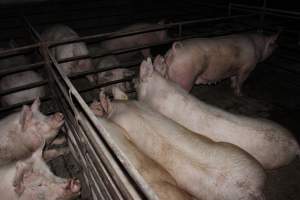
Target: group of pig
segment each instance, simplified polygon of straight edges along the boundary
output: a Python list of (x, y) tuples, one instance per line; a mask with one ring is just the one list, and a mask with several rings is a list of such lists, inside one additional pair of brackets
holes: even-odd
[(230, 77), (236, 95), (242, 95), (241, 91), (242, 85), (258, 62), (263, 61), (269, 57), (277, 46), (276, 42), (279, 33), (268, 36), (258, 33), (232, 35), (213, 38), (196, 38), (173, 43), (171, 49), (163, 56), (157, 55), (153, 62), (149, 57), (140, 64), (139, 76), (135, 81), (138, 99), (132, 101), (119, 87), (112, 87), (113, 101), (108, 98), (103, 90), (99, 96), (99, 100), (93, 102), (90, 107), (102, 125), (111, 130), (111, 134), (115, 141), (127, 155), (129, 159), (155, 192), (160, 199), (245, 200), (256, 200), (265, 199), (263, 191), (266, 179), (265, 170), (274, 169), (281, 167), (290, 163), (300, 152), (299, 144), (291, 133), (285, 128), (269, 120), (254, 118), (233, 114), (200, 101), (189, 93), (194, 84), (209, 84)]
[(38, 97), (30, 107), (25, 105), (20, 112), (14, 113), (0, 120), (0, 178), (1, 182), (0, 187), (1, 199), (10, 200), (30, 200), (34, 199), (55, 200), (59, 199), (64, 200), (73, 199), (79, 195), (81, 187), (79, 180), (73, 178), (69, 179), (58, 177), (52, 173), (46, 162), (66, 153), (68, 153), (67, 147), (53, 148), (47, 148), (51, 145), (65, 142), (63, 138), (55, 138), (64, 122), (62, 113), (56, 113), (50, 116), (46, 116), (41, 113), (39, 109), (40, 103)]
[(276, 123), (263, 119), (257, 119), (233, 114), (207, 104), (195, 98), (185, 90), (177, 83), (168, 78), (168, 65), (164, 57), (157, 55), (153, 63), (150, 58), (141, 62), (139, 76), (135, 83), (138, 96), (138, 100), (129, 100), (126, 94), (117, 87), (112, 87), (113, 101), (108, 98), (102, 90), (99, 96), (99, 100), (93, 102), (90, 107), (102, 125), (108, 129), (116, 143), (127, 155), (129, 159), (155, 192), (160, 199), (166, 199), (239, 200), (256, 200), (265, 199), (263, 191), (266, 179), (265, 169), (274, 169), (288, 164), (300, 153), (300, 149), (296, 140), (288, 130)]
[[(194, 84), (210, 84), (230, 77), (235, 94), (242, 95), (242, 85), (256, 65), (270, 56), (276, 47), (277, 34), (266, 36), (260, 33), (251, 33), (224, 36), (212, 38), (196, 38), (174, 42), (168, 52), (163, 56), (157, 55), (152, 64), (150, 49), (144, 49), (139, 52), (130, 52), (123, 54), (107, 56), (92, 60), (88, 58), (61, 63), (60, 68), (66, 75), (118, 65), (134, 58), (139, 54), (146, 58), (140, 65), (139, 77), (134, 81), (139, 100), (129, 100), (124, 91), (129, 87), (124, 82), (106, 88), (100, 93), (98, 101), (93, 102), (90, 106), (102, 125), (110, 129), (111, 136), (155, 192), (160, 199), (245, 200), (254, 200), (265, 199), (263, 192), (266, 176), (264, 169), (273, 169), (288, 164), (300, 151), (298, 143), (289, 131), (276, 123), (263, 119), (256, 119), (233, 114), (207, 104), (193, 97), (189, 92)], [(44, 162), (45, 156), (54, 157), (62, 153), (54, 151), (48, 153), (43, 150), (44, 145), (49, 145), (63, 121), (60, 113), (49, 117), (44, 116), (38, 110), (39, 101), (37, 99), (31, 107), (24, 106), (21, 112), (9, 116), (1, 121), (0, 147), (3, 170), (0, 175), (5, 178), (7, 185), (0, 186), (1, 191), (9, 193), (9, 199), (27, 199), (31, 195), (44, 195), (46, 199), (56, 199), (46, 196), (56, 190), (56, 195), (77, 196), (81, 187), (78, 181), (73, 179), (67, 181), (53, 175)], [(169, 38), (165, 30), (111, 39), (89, 49), (83, 41), (51, 47), (51, 53), (57, 60), (96, 53), (107, 52), (165, 41)], [(65, 25), (56, 25), (44, 31), (40, 37), (45, 41), (60, 41), (79, 37), (77, 33)], [(133, 74), (129, 69), (117, 68), (112, 70), (85, 76), (92, 84), (116, 80)], [(152, 24), (136, 24), (128, 27), (121, 31), (128, 31), (155, 26)], [(114, 99), (112, 102), (104, 92), (112, 92)], [(0, 90), (3, 86), (3, 77), (0, 83)], [(43, 185), (41, 191), (35, 188)], [(32, 98), (32, 93), (22, 93), (28, 95)], [(10, 86), (16, 82), (11, 80)], [(21, 150), (15, 149), (16, 144)]]

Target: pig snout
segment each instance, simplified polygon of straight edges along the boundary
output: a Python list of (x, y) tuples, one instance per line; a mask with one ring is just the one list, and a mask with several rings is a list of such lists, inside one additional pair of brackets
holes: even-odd
[(67, 183), (65, 189), (70, 191), (72, 193), (76, 193), (80, 192), (81, 186), (80, 182), (79, 180), (74, 178), (75, 179), (70, 179)]
[(75, 197), (80, 195), (81, 185), (79, 180), (74, 178), (75, 179), (70, 179), (65, 183), (63, 190), (64, 190), (63, 199), (71, 199), (75, 198)]
[(61, 113), (60, 112), (53, 114), (51, 117), (51, 125), (53, 128), (57, 128), (61, 126), (62, 126), (62, 125), (64, 122), (64, 115)]

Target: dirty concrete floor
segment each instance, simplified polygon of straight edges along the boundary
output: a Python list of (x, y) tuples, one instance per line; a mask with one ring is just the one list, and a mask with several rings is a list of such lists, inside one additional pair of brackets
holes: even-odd
[[(244, 86), (244, 96), (238, 97), (234, 96), (233, 91), (230, 87), (230, 83), (229, 80), (225, 80), (215, 85), (205, 85), (195, 86), (192, 91), (193, 95), (206, 102), (224, 109), (230, 112), (241, 114), (253, 117), (258, 117), (267, 118), (276, 122), (284, 126), (292, 131), (299, 141), (300, 127), (299, 121), (300, 117), (299, 106), (300, 101), (299, 90), (292, 89), (287, 85), (282, 86), (282, 77), (278, 76), (274, 72), (270, 77), (270, 72), (263, 66), (259, 66), (251, 75), (246, 82)], [(267, 171), (267, 183), (265, 188), (266, 200), (300, 200), (300, 159), (296, 158), (292, 163), (279, 169)]]

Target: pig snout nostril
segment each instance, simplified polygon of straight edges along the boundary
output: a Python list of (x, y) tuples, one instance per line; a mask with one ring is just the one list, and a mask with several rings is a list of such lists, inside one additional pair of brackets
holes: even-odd
[(64, 115), (61, 113), (55, 113), (54, 115), (54, 119), (58, 121), (62, 121), (64, 119)]
[(80, 190), (81, 186), (80, 181), (78, 179), (74, 178), (75, 179), (71, 179), (70, 182), (70, 188), (72, 192), (78, 192)]

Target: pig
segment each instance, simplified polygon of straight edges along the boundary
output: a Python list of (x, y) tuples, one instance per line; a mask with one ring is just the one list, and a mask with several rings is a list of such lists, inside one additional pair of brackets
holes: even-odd
[[(125, 68), (117, 68), (110, 70), (101, 72), (97, 74), (97, 83), (99, 84), (108, 82), (113, 81), (115, 81), (129, 77), (134, 75), (134, 72), (132, 70)], [(96, 69), (104, 69), (108, 67), (117, 66), (121, 65), (120, 64), (120, 63), (116, 56), (112, 55), (108, 55), (108, 56), (101, 57), (99, 58), (93, 59), (93, 63)], [(132, 89), (129, 82), (121, 82), (116, 84), (104, 87), (103, 90), (108, 93), (111, 93), (113, 85), (114, 86), (121, 88), (120, 89), (124, 91)], [(105, 50), (100, 48), (101, 47), (91, 47), (90, 50), (91, 54), (99, 55), (103, 52), (105, 52)]]
[[(75, 57), (76, 56), (85, 56), (90, 54), (85, 43), (83, 42), (74, 42), (76, 43), (71, 43), (59, 45), (51, 48), (51, 52), (54, 57), (58, 60)], [(69, 27), (65, 25), (57, 24), (45, 30), (41, 35), (41, 39), (44, 41), (61, 41), (71, 39), (76, 39), (80, 36), (73, 30)], [(61, 62), (60, 66), (66, 75), (71, 75), (72, 73), (76, 73), (91, 70), (93, 69), (92, 61), (88, 58), (84, 59), (76, 60), (68, 62), (62, 63)], [(91, 83), (95, 83), (95, 77), (92, 75), (87, 75), (86, 77)]]
[(147, 104), (160, 113), (184, 126), (194, 132), (207, 137), (217, 142), (227, 142), (238, 146), (242, 149), (246, 151), (259, 161), (263, 165), (265, 169), (274, 169), (288, 164), (300, 153), (299, 146), (296, 140), (288, 130), (278, 124), (266, 119), (256, 118), (252, 118), (240, 115), (230, 113), (226, 111), (208, 104), (199, 100), (190, 94), (176, 83), (167, 79), (167, 65), (162, 56), (157, 56), (154, 62), (155, 70), (150, 59), (143, 62), (140, 67), (140, 72), (139, 79), (136, 84), (138, 100)]
[[(30, 71), (26, 71), (8, 75), (2, 76), (0, 79), (0, 91), (2, 91), (29, 84), (38, 82), (44, 79), (37, 73), (33, 71), (29, 70)], [(26, 90), (21, 91), (12, 93), (5, 95), (0, 96), (0, 102), (2, 106), (8, 106), (26, 101), (33, 100), (37, 96), (45, 96), (45, 89), (42, 85), (41, 87), (37, 87)], [(6, 58), (0, 58), (0, 71), (13, 67), (28, 64), (29, 62), (28, 58), (23, 55), (16, 55)], [(11, 48), (17, 47), (13, 40), (11, 40), (10, 43)], [(0, 50), (8, 50), (4, 48), (0, 48)]]
[(31, 157), (23, 160), (15, 161), (11, 163), (0, 167), (0, 176), (1, 182), (0, 187), (1, 199), (10, 200), (30, 200), (34, 199), (55, 200), (66, 200), (73, 199), (79, 195), (81, 186), (79, 180), (73, 179), (66, 179), (55, 176), (50, 170), (45, 162), (42, 157), (42, 153), (43, 145), (42, 145), (33, 153)]
[[(172, 176), (158, 164), (154, 161), (145, 155), (131, 142), (126, 138), (127, 132), (114, 123), (104, 118), (98, 118), (100, 124), (108, 130), (110, 135), (115, 143), (119, 148), (121, 152), (125, 154), (129, 161), (134, 167), (142, 176), (156, 194), (160, 200), (185, 200), (196, 199), (178, 187), (176, 182)], [(95, 107), (95, 113), (97, 113), (97, 107), (99, 106), (97, 102), (93, 102), (90, 107), (92, 110), (92, 112)]]
[(251, 33), (247, 34), (237, 34), (211, 38), (195, 38), (173, 43), (171, 48), (165, 55), (166, 62), (168, 66), (168, 77), (179, 84), (183, 88), (189, 92), (192, 88), (194, 84), (210, 84), (230, 77), (231, 81), (231, 85), (236, 95), (241, 96), (242, 85), (249, 75), (251, 71), (255, 68), (256, 64), (263, 61), (269, 57), (277, 46), (276, 41), (279, 35), (279, 33), (270, 36), (266, 36), (261, 33)]
[[(169, 37), (166, 30), (161, 30), (159, 31), (158, 31), (143, 33), (127, 36), (117, 38), (104, 41), (100, 44), (102, 48), (108, 49), (108, 50), (112, 51), (120, 49), (132, 48), (143, 45), (148, 45), (156, 43), (165, 41), (165, 40), (169, 39)], [(133, 59), (137, 56), (141, 55), (145, 58), (146, 58), (151, 55), (150, 48), (145, 48), (147, 49), (142, 49), (139, 51), (132, 52), (121, 54), (117, 56), (120, 61), (123, 62), (129, 61)], [(162, 20), (156, 24), (146, 23), (140, 23), (131, 25), (122, 29), (118, 31), (117, 30), (118, 34), (124, 32), (129, 32), (141, 30), (141, 29), (154, 28), (158, 25), (163, 25), (165, 22)]]
[[(185, 128), (172, 120), (165, 117), (152, 109), (146, 104), (133, 100), (115, 100), (111, 102), (102, 92), (100, 98), (99, 106), (94, 108), (95, 113), (99, 116), (105, 117), (126, 130), (126, 136), (140, 151), (163, 167), (175, 180), (180, 188), (186, 191), (197, 199), (213, 200), (217, 199), (228, 200), (253, 200), (264, 199), (263, 189), (266, 176), (263, 168), (251, 155), (234, 145), (228, 143), (216, 142), (204, 136), (195, 133)], [(115, 95), (116, 90), (120, 92), (117, 87), (113, 92), (115, 98), (126, 97), (122, 99), (127, 99), (126, 94)]]
[[(7, 89), (10, 89), (18, 87), (25, 85), (43, 81), (43, 79), (39, 74), (35, 72), (30, 70), (31, 71), (26, 71), (13, 74), (4, 76), (0, 80), (0, 91), (3, 91)], [(45, 87), (43, 86), (39, 86), (41, 87), (36, 87), (16, 92), (1, 96), (0, 101), (2, 106), (8, 106), (23, 102), (32, 100), (37, 96), (45, 96)]]
[(38, 97), (30, 107), (25, 105), (20, 112), (13, 113), (6, 117), (0, 120), (0, 166), (4, 165), (17, 160), (24, 159), (28, 157), (37, 149), (42, 145), (42, 141), (45, 140), (47, 144), (50, 144), (57, 134), (64, 121), (62, 113), (56, 113), (52, 115), (48, 116), (43, 115), (39, 110), (40, 102)]

